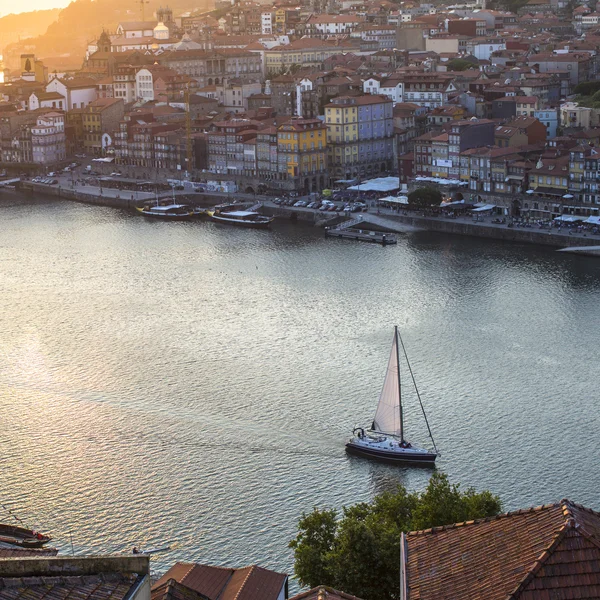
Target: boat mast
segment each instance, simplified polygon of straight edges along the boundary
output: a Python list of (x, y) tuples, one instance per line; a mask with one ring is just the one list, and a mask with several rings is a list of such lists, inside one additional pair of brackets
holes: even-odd
[(398, 382), (399, 404), (400, 430), (401, 442), (404, 442), (403, 421), (403, 412), (401, 398), (401, 382), (400, 369), (399, 350), (398, 337), (399, 339), (398, 328), (399, 327), (395, 326), (395, 332), (396, 354), (398, 374)]
[(412, 370), (404, 344), (400, 336), (400, 339), (407, 364), (415, 389), (422, 411), (427, 427), (428, 431), (434, 447), (436, 455), (439, 455), (439, 453), (432, 434), (431, 430), (420, 395)]

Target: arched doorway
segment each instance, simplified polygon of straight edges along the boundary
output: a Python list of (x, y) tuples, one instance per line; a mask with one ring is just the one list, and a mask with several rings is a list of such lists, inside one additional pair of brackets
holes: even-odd
[(254, 188), (252, 186), (248, 186), (245, 191), (246, 193), (250, 194), (254, 194), (255, 192)]
[(519, 217), (521, 213), (521, 203), (518, 199), (514, 199), (512, 203), (512, 216), (515, 217)]

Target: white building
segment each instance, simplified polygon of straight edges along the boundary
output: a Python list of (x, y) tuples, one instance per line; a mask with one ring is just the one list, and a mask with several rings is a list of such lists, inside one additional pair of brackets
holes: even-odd
[(237, 113), (244, 112), (248, 109), (248, 98), (253, 95), (262, 93), (262, 84), (257, 81), (248, 83), (233, 79), (229, 81), (225, 86), (223, 84), (216, 86), (217, 98), (226, 110)]
[(273, 32), (273, 13), (270, 11), (266, 11), (261, 13), (261, 34), (271, 35)]
[(158, 21), (147, 21), (125, 22), (119, 23), (117, 27), (116, 32), (119, 36), (123, 36), (128, 39), (132, 38), (149, 37), (153, 36), (154, 32), (154, 28), (158, 25)]
[(391, 99), (394, 104), (403, 102), (403, 83), (399, 79), (393, 78), (386, 78), (372, 77), (364, 81), (363, 86), (363, 91), (368, 94), (377, 95), (384, 95)]
[(485, 39), (472, 38), (474, 39), (466, 41), (466, 52), (471, 54), (480, 60), (490, 60), (491, 54), (496, 51), (506, 49), (506, 44), (504, 40)]
[(36, 125), (31, 127), (32, 149), (32, 159), (34, 163), (45, 165), (53, 164), (66, 159), (66, 141), (64, 123), (64, 115), (59, 113), (51, 112), (37, 118)]
[(337, 15), (321, 14), (311, 16), (306, 23), (306, 30), (311, 37), (324, 37), (343, 34), (351, 34), (359, 25), (365, 21), (365, 17), (354, 15)]
[(28, 109), (31, 111), (41, 108), (54, 108), (62, 110), (66, 110), (66, 98), (57, 92), (34, 92), (29, 96), (28, 103)]
[(154, 100), (154, 79), (153, 72), (147, 68), (142, 68), (135, 74), (135, 95), (137, 100), (145, 102)]
[(97, 89), (96, 82), (91, 79), (82, 78), (68, 79), (62, 79), (55, 77), (47, 84), (45, 89), (46, 93), (55, 92), (63, 96), (66, 100), (65, 110), (71, 110), (75, 108), (84, 108), (93, 101), (97, 99)]

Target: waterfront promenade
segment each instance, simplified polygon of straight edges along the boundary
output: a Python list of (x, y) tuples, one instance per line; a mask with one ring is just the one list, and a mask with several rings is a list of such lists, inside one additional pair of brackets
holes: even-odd
[[(589, 231), (579, 233), (576, 228), (542, 229), (535, 223), (511, 227), (506, 223), (493, 223), (493, 216), (478, 216), (476, 220), (471, 216), (431, 216), (421, 213), (375, 206), (371, 201), (368, 212), (359, 214), (364, 224), (363, 228), (377, 229), (398, 233), (409, 233), (421, 230), (522, 243), (530, 243), (562, 248), (600, 245), (600, 234), (593, 234)], [(123, 190), (90, 184), (66, 175), (58, 176), (59, 185), (48, 185), (24, 181), (21, 185), (22, 189), (84, 203), (102, 205), (127, 209), (157, 196), (150, 192)], [(262, 202), (264, 211), (279, 218), (293, 218), (312, 223), (321, 223), (337, 216), (345, 216), (340, 212), (323, 212), (302, 207), (282, 206), (274, 203), (272, 197), (240, 193), (234, 195), (218, 192), (198, 193), (187, 190), (161, 191), (157, 198), (166, 199), (173, 197), (188, 201), (191, 195), (198, 203), (210, 203), (217, 204), (233, 198), (242, 202)], [(357, 213), (348, 213), (348, 217), (356, 218)], [(594, 249), (591, 254), (598, 255)]]

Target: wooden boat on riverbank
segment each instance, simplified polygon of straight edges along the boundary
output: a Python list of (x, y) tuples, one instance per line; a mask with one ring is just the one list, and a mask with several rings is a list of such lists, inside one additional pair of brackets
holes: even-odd
[[(366, 430), (361, 427), (356, 427), (353, 432), (353, 436), (346, 445), (346, 451), (361, 456), (396, 463), (412, 463), (433, 466), (438, 455), (427, 419), (402, 340), (399, 335), (397, 326), (395, 327), (393, 343), (383, 387), (373, 422), (370, 429)], [(400, 370), (399, 342), (402, 346), (407, 364), (434, 448), (430, 450), (413, 445), (405, 439), (403, 409), (401, 400), (402, 394)]]
[(189, 206), (182, 204), (176, 204), (160, 205), (156, 204), (142, 207), (136, 207), (137, 211), (145, 216), (167, 220), (188, 220), (194, 217), (194, 213)]
[(261, 215), (258, 212), (238, 210), (236, 211), (226, 211), (228, 212), (215, 211), (211, 218), (217, 222), (252, 228), (268, 228), (274, 217)]
[(25, 548), (41, 548), (51, 540), (51, 538), (38, 532), (21, 527), (5, 524), (0, 524), (0, 543), (2, 543)]

